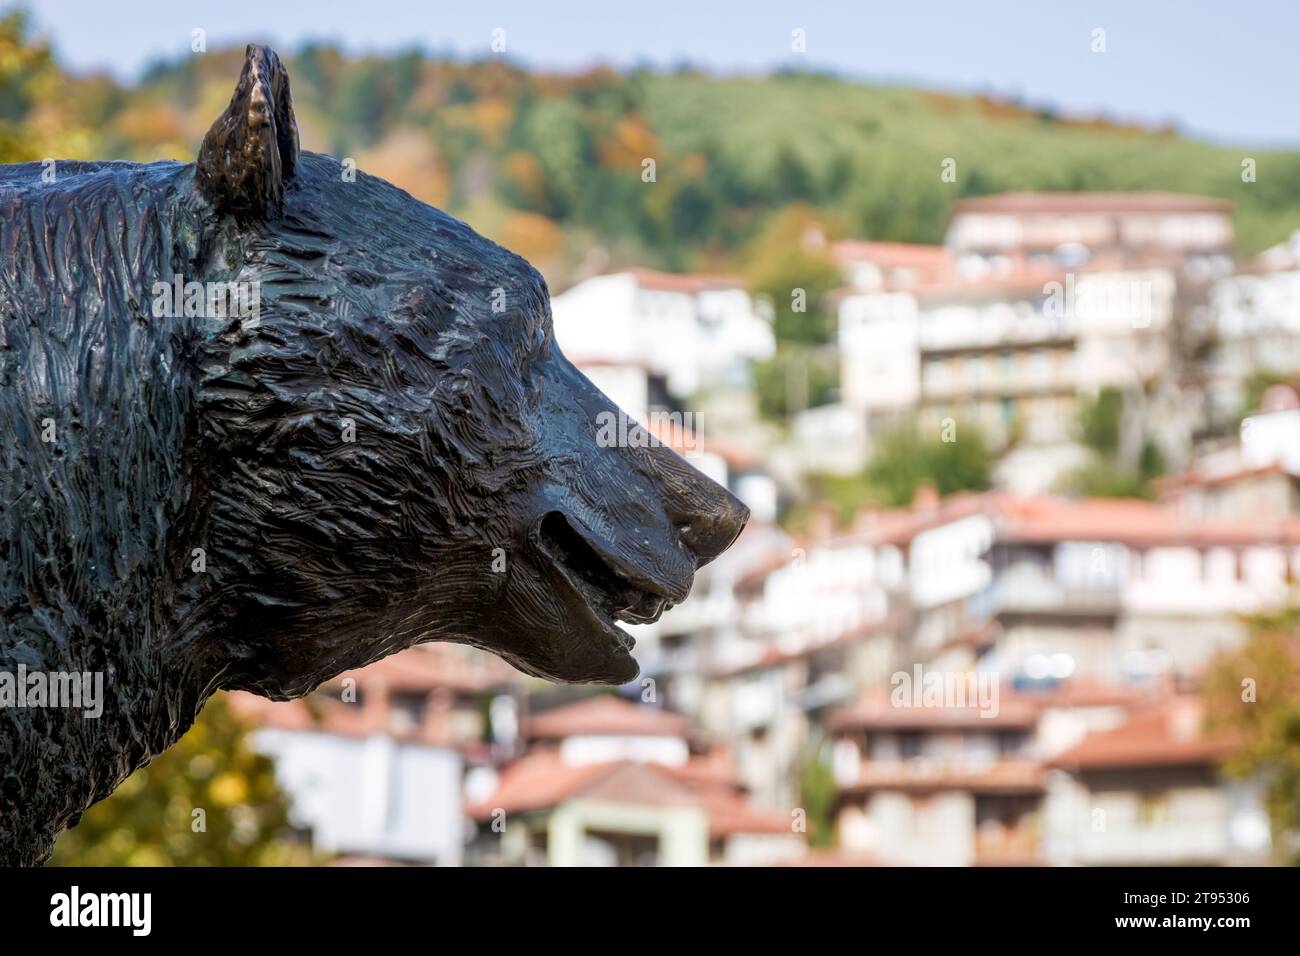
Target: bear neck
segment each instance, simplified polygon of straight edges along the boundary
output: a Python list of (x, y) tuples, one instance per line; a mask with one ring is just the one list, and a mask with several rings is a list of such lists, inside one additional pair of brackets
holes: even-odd
[[(71, 203), (99, 202), (99, 214), (118, 227), (75, 236), (57, 267), (78, 289), (58, 306), (40, 269), (28, 269), (27, 287), (0, 286), (0, 337), (17, 357), (0, 361), (0, 419), (16, 423), (0, 449), (0, 709), (0, 864), (32, 865), (47, 860), (57, 835), (140, 766), (180, 738), (222, 680), (205, 646), (198, 609), (211, 600), (212, 582), (191, 570), (204, 518), (192, 510), (198, 495), (192, 469), (198, 428), (194, 412), (200, 330), (190, 317), (150, 315), (149, 296), (154, 280), (201, 273), (210, 253), (199, 247), (202, 211), (187, 198), (192, 169), (170, 165), (123, 174), (151, 193), (151, 201), (139, 205), (133, 189), (96, 189), (89, 200), (74, 166), (69, 187), (50, 189), (42, 207), (46, 230), (69, 229)], [(39, 235), (22, 216), (0, 214), (0, 246), (40, 262), (41, 250), (23, 247)], [(57, 351), (61, 368), (84, 370), (75, 381), (15, 372), (49, 367)], [(105, 275), (113, 262), (141, 262), (133, 276)], [(67, 691), (79, 681), (81, 706), (69, 706)], [(86, 693), (98, 697), (98, 716), (87, 716)], [(128, 248), (105, 254), (99, 244), (116, 241)], [(105, 300), (96, 300), (96, 278), (102, 278)], [(105, 174), (88, 168), (86, 178)], [(54, 700), (55, 683), (65, 695)]]

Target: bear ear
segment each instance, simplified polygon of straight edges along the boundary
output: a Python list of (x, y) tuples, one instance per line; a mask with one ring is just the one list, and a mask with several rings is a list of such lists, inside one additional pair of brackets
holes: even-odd
[(198, 158), (196, 179), (199, 190), (218, 211), (231, 213), (242, 219), (266, 219), (276, 213), (282, 205), (285, 181), (292, 176), (299, 156), (299, 140), (287, 72), (274, 50), (262, 45), (248, 45), (244, 66), (229, 105), (205, 135)]

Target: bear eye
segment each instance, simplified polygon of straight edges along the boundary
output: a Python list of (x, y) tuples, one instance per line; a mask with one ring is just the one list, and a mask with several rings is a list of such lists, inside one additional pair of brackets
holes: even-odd
[(533, 356), (539, 360), (545, 357), (549, 352), (553, 343), (553, 325), (549, 309), (533, 319), (531, 327), (533, 347), (532, 352)]

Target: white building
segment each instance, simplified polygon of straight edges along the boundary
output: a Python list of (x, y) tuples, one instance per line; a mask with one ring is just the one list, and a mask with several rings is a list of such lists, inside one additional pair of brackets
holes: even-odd
[(771, 320), (758, 309), (740, 279), (716, 276), (682, 275), (635, 269), (584, 280), (552, 299), (555, 334), (567, 357), (628, 416), (704, 473), (737, 493), (758, 520), (774, 521), (777, 508), (777, 486), (745, 448), (717, 437), (712, 411), (727, 406), (720, 396), (749, 396), (750, 363), (772, 357), (775, 347)]
[(834, 770), (839, 790), (837, 821), (841, 849), (886, 864), (919, 865), (1041, 864), (1070, 865), (1217, 865), (1267, 862), (1271, 840), (1258, 782), (1237, 782), (1222, 775), (1219, 763), (1234, 750), (1233, 741), (1206, 731), (1203, 707), (1195, 698), (1156, 691), (1143, 696), (1117, 688), (1070, 684), (1048, 693), (1004, 696), (995, 714), (970, 706), (899, 707), (877, 698), (834, 712), (829, 723), (834, 736)]
[(1240, 412), (1243, 396), (1241, 384), (1251, 373), (1262, 371), (1281, 373), (1300, 371), (1300, 234), (1300, 230), (1286, 242), (1264, 252), (1239, 273), (1216, 281), (1211, 294), (1210, 307), (1217, 348), (1207, 365), (1211, 378), (1210, 399), (1216, 411), (1224, 417)]
[(296, 824), (311, 831), (313, 848), (321, 853), (454, 865), (461, 862), (464, 820), (461, 799), (462, 760), (454, 749), (397, 741), (382, 733), (353, 738), (329, 733), (266, 728), (253, 735), (254, 746), (275, 761), (277, 781), (290, 797), (292, 818)]
[(1290, 387), (1276, 384), (1265, 393), (1260, 411), (1241, 420), (1238, 442), (1200, 454), (1186, 472), (1161, 480), (1162, 497), (1190, 519), (1220, 519), (1268, 522), (1300, 516), (1300, 400)]
[(481, 823), (474, 853), (480, 861), (505, 864), (569, 866), (662, 865), (757, 865), (801, 857), (805, 843), (790, 811), (765, 811), (751, 804), (723, 749), (693, 754), (690, 740), (696, 735), (688, 719), (659, 707), (639, 705), (610, 695), (598, 695), (535, 715), (524, 727), (530, 742), (527, 753), (508, 765), (468, 812)]
[(1131, 389), (1166, 372), (1172, 356), (1170, 333), (1177, 280), (1167, 269), (1081, 271), (1027, 270), (993, 279), (957, 280), (910, 291), (845, 293), (839, 311), (843, 403), (873, 420), (888, 420), (904, 413), (916, 413), (924, 426), (937, 432), (946, 418), (978, 424), (997, 444), (1015, 435), (1042, 444), (1072, 440), (1078, 396), (1094, 394), (1105, 385)]
[[(578, 368), (627, 366), (641, 368), (663, 380), (670, 395), (683, 400), (705, 389), (742, 385), (748, 381), (748, 362), (772, 357), (775, 346), (771, 321), (761, 313), (741, 281), (737, 278), (670, 274), (640, 268), (584, 280), (551, 299), (555, 333), (562, 350)], [(642, 410), (632, 406), (626, 410), (635, 416)]]
[[(1154, 382), (1177, 387), (1176, 322), (1204, 294), (1207, 284), (1233, 268), (1230, 204), (1214, 199), (1158, 193), (1024, 193), (963, 200), (956, 204), (943, 247), (846, 241), (831, 247), (847, 281), (838, 299), (842, 403), (874, 432), (905, 416), (916, 416), (925, 430), (936, 431), (949, 420), (977, 423), (996, 446), (1016, 440), (1026, 461), (1014, 471), (1019, 491), (1044, 491), (1074, 460), (1060, 450), (1074, 442), (1078, 400), (1110, 385), (1134, 393)], [(1187, 421), (1160, 430), (1175, 458), (1185, 452)], [(1165, 403), (1187, 415), (1184, 403), (1164, 389)]]
[(1232, 268), (1233, 233), (1230, 203), (1219, 199), (1159, 192), (1024, 192), (963, 199), (955, 204), (945, 243), (965, 275), (974, 276), (1031, 267), (1077, 268), (1089, 263), (1138, 265), (1176, 260), (1190, 272), (1206, 276), (1222, 275)]
[(254, 725), (252, 745), (275, 761), (277, 781), (290, 799), (291, 821), (309, 834), (314, 851), (328, 856), (383, 862), (459, 865), (462, 861), (466, 822), (463, 793), (466, 764), (485, 765), (509, 755), (516, 728), (517, 703), (512, 692), (519, 679), (506, 663), (487, 655), (452, 645), (427, 645), (411, 648), (331, 681), (309, 699), (275, 702), (243, 692), (229, 695), (233, 710)]
[(1218, 769), (1219, 762), (1233, 750), (1232, 742), (1205, 733), (1203, 707), (1197, 699), (1177, 697), (1137, 710), (1118, 727), (1086, 736), (1080, 743), (1052, 759), (1043, 817), (1044, 857), (1049, 862), (1064, 865), (1186, 865), (1259, 864), (1267, 862), (1272, 838), (1258, 783), (1230, 781)]

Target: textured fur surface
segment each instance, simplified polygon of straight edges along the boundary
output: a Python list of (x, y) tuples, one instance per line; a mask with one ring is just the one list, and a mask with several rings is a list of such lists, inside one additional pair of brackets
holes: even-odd
[[(72, 709), (0, 707), (0, 862), (34, 863), (45, 859), (56, 835), (136, 768), (179, 738), (214, 690), (236, 687), (279, 699), (304, 694), (334, 675), (422, 641), (449, 640), (491, 649), (527, 672), (558, 680), (622, 682), (638, 671), (614, 620), (650, 620), (687, 594), (695, 569), (731, 544), (747, 513), (732, 496), (663, 447), (605, 447), (597, 441), (599, 415), (617, 411), (554, 345), (546, 284), (528, 263), (392, 186), (319, 155), (298, 153), (287, 76), (272, 52), (253, 46), (230, 107), (208, 135), (198, 164), (58, 163), (53, 183), (39, 164), (0, 167), (0, 670), (103, 674), (104, 714), (93, 720)], [(257, 318), (154, 314), (155, 284), (175, 278), (206, 283), (239, 282), (261, 291)]]

